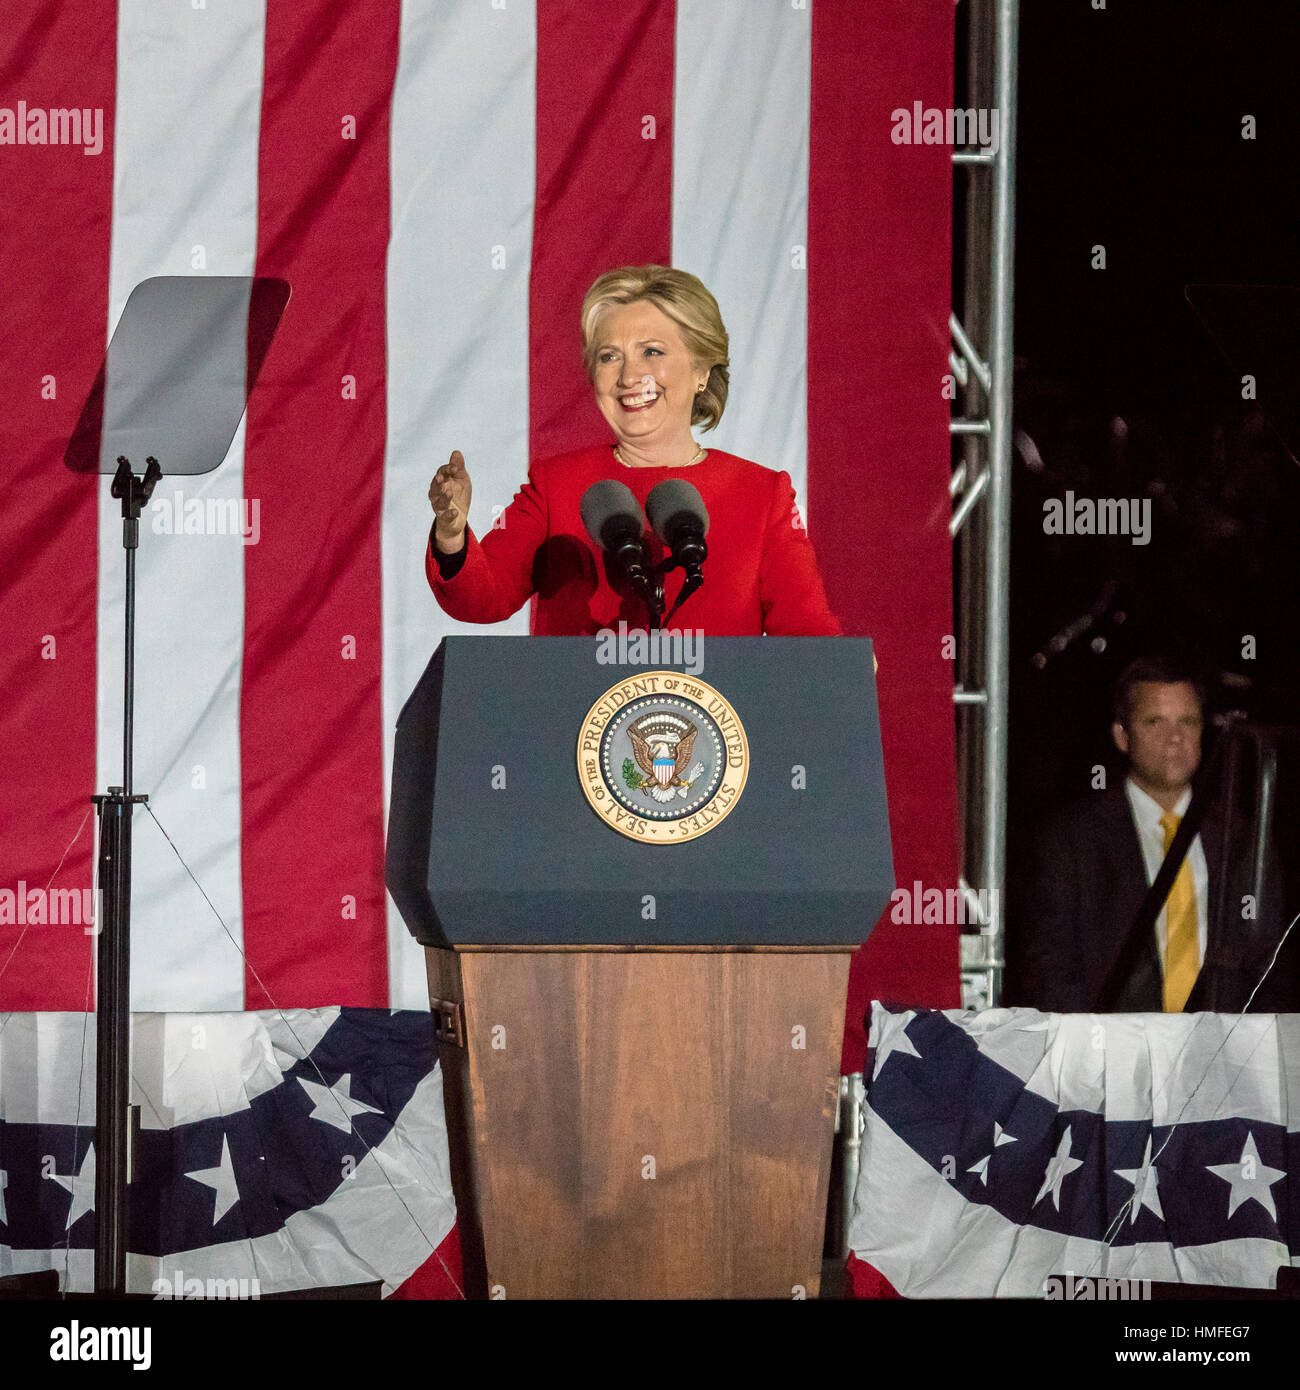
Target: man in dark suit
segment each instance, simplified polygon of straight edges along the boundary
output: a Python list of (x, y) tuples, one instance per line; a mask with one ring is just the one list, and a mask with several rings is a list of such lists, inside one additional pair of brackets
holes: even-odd
[[(1111, 737), (1129, 765), (1123, 782), (1079, 800), (1048, 819), (1038, 831), (1027, 862), (1012, 884), (1008, 948), (1011, 961), (1008, 1000), (1062, 1013), (1096, 1010), (1100, 991), (1192, 798), (1192, 780), (1200, 764), (1204, 708), (1202, 688), (1188, 670), (1162, 659), (1142, 659), (1127, 667), (1117, 683)], [(1250, 865), (1245, 854), (1230, 855), (1225, 886), (1221, 807), (1210, 805), (1149, 936), (1113, 1004), (1114, 1011), (1241, 1010), (1263, 974), (1278, 937), (1276, 921), (1262, 922), (1252, 910)], [(1218, 922), (1210, 913), (1221, 891), (1227, 893)], [(1279, 1005), (1261, 994), (1251, 1011)]]

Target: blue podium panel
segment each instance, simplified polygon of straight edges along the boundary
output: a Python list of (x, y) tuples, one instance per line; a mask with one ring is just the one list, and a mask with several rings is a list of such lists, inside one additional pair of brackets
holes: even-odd
[(870, 641), (846, 638), (707, 638), (696, 671), (663, 659), (649, 665), (603, 664), (610, 650), (596, 638), (450, 637), (442, 643), (397, 721), (386, 879), (409, 930), (424, 945), (683, 945), (854, 946), (864, 941), (889, 901), (894, 881)]

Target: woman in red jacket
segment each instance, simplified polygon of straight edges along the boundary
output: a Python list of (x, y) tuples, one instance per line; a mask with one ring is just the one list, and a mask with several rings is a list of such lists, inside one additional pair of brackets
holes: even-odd
[[(728, 392), (728, 337), (714, 297), (694, 275), (667, 267), (649, 266), (614, 270), (596, 279), (583, 302), (584, 361), (599, 405), (616, 441), (537, 462), (501, 520), (480, 542), (467, 523), (472, 486), (459, 450), (435, 475), (428, 493), (436, 517), (425, 561), (429, 582), (440, 605), (453, 619), (491, 623), (506, 618), (537, 592), (534, 632), (552, 635), (594, 634), (626, 622), (629, 629), (646, 627), (645, 605), (589, 538), (580, 515), (580, 499), (593, 482), (614, 477), (629, 486), (643, 508), (652, 486), (668, 477), (685, 477), (699, 490), (710, 519), (704, 586), (686, 600), (675, 621), (711, 635), (838, 635), (841, 627), (829, 608), (789, 475), (696, 443), (691, 427), (713, 428), (721, 418)], [(666, 575), (665, 609), (671, 610), (684, 576), (679, 569)], [(647, 538), (656, 565), (666, 553), (657, 535)]]

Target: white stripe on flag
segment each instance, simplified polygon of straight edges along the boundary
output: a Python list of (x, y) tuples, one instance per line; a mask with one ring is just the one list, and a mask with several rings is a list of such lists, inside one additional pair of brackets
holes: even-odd
[[(432, 518), (426, 494), (433, 473), (459, 447), (473, 482), (471, 521), (479, 536), (491, 527), (495, 507), (505, 507), (527, 474), (529, 429), (528, 302), (534, 186), (536, 19), (532, 4), (449, 6), (430, 0), (409, 0), (402, 7), (400, 52), (391, 115), (391, 235), (387, 267), (388, 421), (383, 528), (383, 691), (386, 806), (391, 775), (392, 739), (398, 713), (442, 637), (451, 633), (528, 633), (528, 608), (492, 628), (454, 622), (439, 610), (424, 578), (423, 555)], [(390, 1004), (399, 1008), (428, 1008), (422, 957), (390, 899), (388, 905)]]
[(703, 441), (791, 475), (802, 507), (806, 496), (806, 275), (800, 257), (806, 247), (811, 37), (810, 11), (776, 0), (677, 0), (672, 247), (674, 265), (699, 275), (718, 300), (730, 337), (731, 389), (723, 421)]
[[(110, 335), (136, 283), (158, 274), (251, 274), (257, 231), (258, 138), (264, 31), (263, 0), (236, 0), (203, 10), (161, 8), (147, 0), (120, 0), (118, 16), (116, 137), (109, 307)], [(241, 941), (239, 711), (243, 637), (243, 541), (238, 534), (156, 534), (167, 506), (174, 529), (176, 501), (222, 499), (226, 511), (243, 496), (243, 425), (220, 469), (201, 478), (164, 477), (142, 519), (137, 569), (135, 780), (235, 937)], [(132, 1005), (135, 1010), (240, 1009), (245, 1001), (242, 959), (149, 817), (143, 810), (134, 815)], [(100, 499), (97, 787), (120, 783), (124, 571), (120, 511), (104, 479)]]

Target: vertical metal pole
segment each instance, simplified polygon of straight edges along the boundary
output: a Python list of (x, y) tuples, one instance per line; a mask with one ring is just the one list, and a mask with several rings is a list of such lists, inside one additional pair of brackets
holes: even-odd
[(128, 959), (131, 803), (123, 798), (120, 788), (110, 788), (103, 810), (100, 873), (104, 901), (97, 947), (96, 1011), (96, 1111), (95, 1214), (96, 1226), (94, 1282), (97, 1294), (125, 1293), (126, 1239), (126, 1174), (129, 1095), (127, 1090), (129, 1031)]
[(1002, 959), (1004, 924), (1002, 897), (1005, 878), (1009, 680), (1009, 582), (1014, 274), (1015, 152), (1017, 86), (1018, 0), (997, 0), (995, 91), (999, 121), (999, 146), (993, 169), (992, 216), (992, 282), (989, 365), (991, 369), (989, 454), (990, 481), (985, 501), (987, 520), (985, 557), (988, 587), (988, 615), (985, 633), (985, 715), (984, 764), (983, 881), (990, 890), (991, 946), (996, 959)]
[[(957, 674), (964, 691), (978, 691), (981, 705), (957, 702), (958, 776), (961, 862), (966, 878), (981, 886), (983, 880), (983, 676), (984, 634), (986, 625), (988, 577), (984, 566), (987, 497), (973, 509), (957, 538)], [(991, 167), (976, 165), (960, 169), (965, 198), (962, 323), (965, 331), (988, 362), (988, 300), (990, 292)], [(993, 0), (969, 0), (965, 7), (967, 54), (966, 107), (993, 107)], [(981, 475), (988, 446), (988, 435), (963, 435), (962, 460), (968, 481)], [(974, 419), (987, 415), (989, 387), (971, 372), (963, 401), (965, 417)]]
[(110, 787), (103, 804), (100, 871), (104, 897), (97, 947), (96, 1004), (96, 1122), (95, 1207), (96, 1227), (94, 1282), (97, 1295), (126, 1293), (130, 1014), (129, 961), (132, 827), (135, 552), (138, 542), (138, 518), (132, 515), (132, 482), (128, 481), (123, 502), (123, 540), (126, 562), (123, 757), (123, 788)]
[(846, 1258), (851, 1249), (849, 1239), (857, 1184), (860, 1170), (863, 1111), (865, 1093), (864, 1074), (854, 1072), (842, 1079), (841, 1102), (841, 1121), (843, 1168), (843, 1211), (842, 1248)]
[[(1222, 730), (1220, 736), (1224, 741), (1222, 770), (1219, 781), (1218, 802), (1224, 809), (1217, 849), (1220, 864), (1226, 866), (1232, 862), (1231, 857), (1243, 745), (1246, 734), (1236, 722), (1229, 722)], [(1208, 922), (1216, 930), (1222, 922), (1227, 894), (1227, 876), (1224, 872), (1212, 875), (1208, 906)], [(1261, 749), (1257, 741), (1251, 740), (1257, 768)]]
[[(1266, 902), (1268, 857), (1268, 850), (1272, 840), (1272, 825), (1275, 813), (1278, 770), (1278, 746), (1271, 736), (1257, 737), (1258, 780), (1254, 821), (1252, 891), (1255, 901), (1256, 920), (1261, 921), (1274, 915), (1280, 915), (1282, 903)], [(1232, 814), (1232, 807), (1228, 804), (1225, 808), (1225, 820)]]
[(124, 543), (126, 549), (125, 632), (123, 733), (123, 792), (128, 799), (133, 794), (133, 717), (134, 661), (135, 581), (135, 561), (138, 542), (138, 520), (124, 517)]

